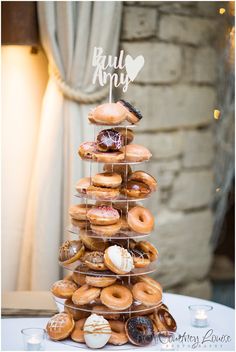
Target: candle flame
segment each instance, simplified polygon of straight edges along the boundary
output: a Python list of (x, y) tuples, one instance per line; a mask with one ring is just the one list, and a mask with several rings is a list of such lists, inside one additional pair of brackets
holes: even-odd
[(214, 119), (218, 120), (219, 119), (220, 119), (221, 112), (219, 111), (221, 110), (215, 109), (214, 112)]

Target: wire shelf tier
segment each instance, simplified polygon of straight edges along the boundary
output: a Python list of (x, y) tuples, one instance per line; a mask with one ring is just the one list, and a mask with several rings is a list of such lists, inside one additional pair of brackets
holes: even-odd
[(84, 158), (81, 158), (82, 161), (88, 162), (94, 164), (102, 164), (119, 165), (136, 165), (143, 164), (149, 162), (150, 158), (149, 160), (135, 161), (133, 162), (124, 160), (122, 161), (115, 162), (105, 161), (107, 162), (95, 160), (87, 158), (88, 159)]
[(117, 274), (109, 270), (101, 271), (97, 271), (89, 269), (86, 265), (86, 264), (78, 260), (72, 263), (68, 264), (64, 264), (64, 263), (59, 261), (60, 266), (69, 271), (73, 271), (73, 272), (91, 276), (101, 276), (118, 277), (116, 278), (125, 277), (132, 277), (136, 276), (149, 274), (157, 270), (157, 259), (145, 267), (143, 268), (135, 268), (131, 271), (125, 274)]
[(102, 128), (106, 129), (111, 128), (111, 129), (120, 128), (134, 129), (139, 127), (139, 123), (133, 124), (128, 123), (127, 121), (123, 121), (122, 123), (113, 125), (109, 124), (101, 124), (89, 122), (89, 126), (93, 127), (94, 128)]
[[(128, 309), (122, 310), (112, 310), (104, 306), (99, 302), (93, 301), (88, 304), (79, 306), (72, 303), (71, 300), (62, 299), (57, 297), (53, 295), (53, 298), (56, 304), (63, 307), (65, 309), (63, 309), (75, 314), (80, 312), (84, 312), (100, 314), (104, 316), (105, 319), (108, 314), (111, 315), (122, 315), (126, 314), (130, 315), (146, 315), (151, 314), (162, 305), (162, 301), (160, 301), (155, 304), (151, 306), (146, 306), (137, 301), (133, 301), (133, 303)], [(95, 311), (95, 307), (97, 307), (100, 306), (101, 308)], [(127, 320), (128, 318), (130, 316), (127, 316)]]
[(124, 195), (120, 194), (117, 198), (110, 199), (99, 197), (93, 196), (86, 194), (77, 192), (74, 196), (78, 197), (79, 198), (90, 200), (94, 200), (104, 202), (110, 202), (114, 203), (123, 202), (136, 202), (148, 200), (152, 196), (153, 192), (144, 197), (136, 198), (138, 197), (128, 197)]
[[(89, 229), (84, 229), (86, 230), (86, 234), (88, 237), (102, 239), (105, 241), (109, 240), (118, 239), (127, 239), (125, 240), (133, 239), (137, 239), (147, 237), (151, 235), (151, 233), (147, 234), (143, 234), (128, 230), (127, 231), (123, 230), (119, 230), (119, 232), (111, 236), (107, 236), (99, 234), (96, 233)], [(78, 235), (80, 234), (80, 228), (73, 225), (70, 225), (65, 229), (69, 232), (73, 234)]]

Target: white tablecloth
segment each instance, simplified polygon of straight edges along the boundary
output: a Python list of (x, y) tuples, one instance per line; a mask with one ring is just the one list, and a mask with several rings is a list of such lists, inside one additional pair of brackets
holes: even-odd
[[(168, 306), (177, 323), (178, 327), (176, 335), (178, 339), (175, 343), (175, 349), (181, 351), (196, 351), (200, 350), (207, 351), (211, 350), (230, 351), (235, 351), (234, 335), (235, 327), (234, 317), (235, 311), (232, 309), (216, 303), (191, 297), (172, 294), (164, 294), (163, 302)], [(2, 319), (2, 351), (10, 351), (23, 350), (23, 340), (21, 334), (21, 329), (32, 327), (45, 327), (49, 318), (39, 318), (10, 318)], [(206, 328), (195, 328), (190, 325), (190, 316), (188, 306), (194, 304), (209, 304), (214, 307), (211, 313), (211, 318), (210, 325)], [(54, 342), (47, 339), (45, 351), (74, 351), (79, 349), (83, 351), (87, 349), (84, 344), (80, 344), (67, 341), (61, 342)], [(138, 350), (156, 351), (160, 350), (160, 343), (155, 343), (145, 348), (138, 348), (129, 344), (118, 347), (119, 346), (106, 345), (105, 350), (129, 350), (133, 349)]]

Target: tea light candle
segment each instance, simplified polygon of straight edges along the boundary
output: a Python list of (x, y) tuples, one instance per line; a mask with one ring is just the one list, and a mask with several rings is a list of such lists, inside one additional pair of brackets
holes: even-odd
[(204, 309), (200, 309), (196, 311), (195, 318), (195, 325), (198, 326), (207, 326), (208, 324), (208, 317), (205, 310)]
[(41, 345), (41, 340), (38, 338), (34, 336), (32, 336), (32, 338), (31, 336), (27, 342), (27, 350), (30, 351), (40, 351), (42, 346)]
[(207, 327), (209, 324), (209, 313), (213, 308), (213, 307), (205, 305), (200, 306), (196, 305), (188, 306), (191, 313), (191, 322), (194, 327)]

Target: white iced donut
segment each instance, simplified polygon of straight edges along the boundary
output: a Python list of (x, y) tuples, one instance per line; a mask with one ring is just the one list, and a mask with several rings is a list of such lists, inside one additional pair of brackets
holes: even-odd
[(84, 338), (86, 343), (89, 348), (101, 348), (106, 345), (111, 336), (111, 328), (108, 321), (102, 316), (100, 315), (95, 314), (91, 314), (86, 320), (83, 328), (84, 334)]
[(106, 266), (112, 271), (118, 274), (124, 274), (128, 273), (134, 268), (134, 264), (133, 259), (130, 253), (125, 248), (115, 245), (107, 248), (104, 254), (104, 261)]

